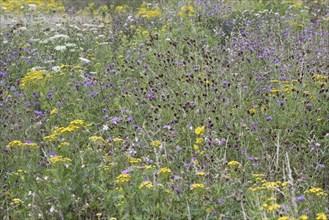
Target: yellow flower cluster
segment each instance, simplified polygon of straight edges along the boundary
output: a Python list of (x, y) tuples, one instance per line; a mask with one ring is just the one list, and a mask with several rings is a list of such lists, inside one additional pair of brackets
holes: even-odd
[(205, 126), (202, 126), (195, 128), (195, 133), (196, 135), (200, 135), (204, 133), (205, 131)]
[(178, 16), (181, 17), (191, 17), (195, 15), (195, 12), (193, 7), (191, 6), (183, 6), (182, 8), (181, 6), (181, 10), (178, 12)]
[(149, 8), (144, 4), (142, 4), (140, 8), (137, 9), (137, 17), (143, 17), (141, 18), (151, 19), (156, 18), (161, 16), (161, 12), (160, 8), (156, 7), (157, 8)]
[(121, 174), (117, 177), (116, 178), (115, 182), (118, 183), (126, 183), (130, 181), (131, 180), (131, 176), (128, 174)]
[(59, 156), (55, 156), (50, 158), (50, 162), (53, 164), (62, 163), (67, 163), (71, 162), (71, 159), (67, 158), (68, 157)]
[(46, 135), (43, 139), (46, 141), (53, 141), (57, 140), (60, 136), (62, 134), (66, 134), (71, 133), (83, 127), (90, 126), (86, 124), (85, 123), (83, 120), (73, 120), (75, 121), (71, 121), (67, 127), (61, 127), (57, 128), (53, 131), (51, 135), (47, 136)]
[(59, 12), (63, 12), (65, 7), (60, 4), (61, 1), (53, 0), (12, 0), (8, 1), (4, 0), (6, 1), (1, 1), (1, 4), (3, 8), (4, 8), (6, 12), (13, 12), (15, 13), (25, 11), (34, 11), (51, 12), (55, 11)]
[(204, 184), (200, 184), (196, 183), (197, 184), (192, 184), (190, 187), (191, 190), (202, 189), (205, 187)]
[(279, 182), (281, 181), (272, 182), (270, 181), (268, 182), (262, 179), (262, 177), (256, 177), (256, 181), (262, 183), (260, 186), (257, 186), (257, 183), (256, 186), (250, 188), (251, 191), (255, 192), (264, 190), (271, 191), (275, 189), (281, 189), (288, 186), (288, 182)]
[(141, 189), (145, 188), (149, 189), (153, 187), (153, 183), (150, 181), (145, 181), (141, 183), (138, 188)]
[(15, 199), (12, 199), (12, 205), (18, 206), (23, 204), (21, 203), (23, 203), (21, 199), (17, 198), (13, 198)]
[(162, 174), (167, 174), (171, 173), (171, 169), (167, 168), (160, 168), (159, 173)]
[(125, 5), (118, 5), (120, 6), (116, 6), (115, 11), (116, 13), (121, 14), (128, 12), (127, 11), (127, 6)]
[(154, 147), (158, 147), (161, 146), (161, 142), (159, 141), (153, 141), (149, 144)]
[(240, 162), (236, 161), (229, 161), (228, 164), (230, 167), (236, 167), (240, 166)]
[(196, 138), (195, 144), (201, 144), (205, 141), (204, 140), (203, 138)]
[(29, 88), (40, 85), (40, 81), (41, 82), (46, 79), (49, 78), (49, 75), (46, 74), (45, 71), (41, 70), (30, 70), (21, 80), (21, 87), (24, 88)]
[(327, 217), (325, 213), (317, 213), (316, 216), (316, 220), (327, 220)]
[(103, 142), (104, 140), (102, 137), (98, 136), (92, 136), (88, 139), (91, 141), (96, 142)]
[(274, 211), (280, 208), (280, 205), (276, 203), (275, 203), (271, 205), (270, 205), (266, 203), (265, 203), (262, 205), (266, 210), (272, 212), (270, 211)]
[(325, 196), (327, 195), (322, 188), (312, 188), (310, 189), (305, 191), (306, 194), (312, 194), (316, 196)]
[(143, 161), (139, 158), (130, 158), (129, 163), (132, 164), (139, 164)]
[(38, 145), (35, 143), (24, 143), (18, 140), (14, 140), (10, 142), (5, 146), (8, 148), (19, 148), (34, 149), (38, 148)]

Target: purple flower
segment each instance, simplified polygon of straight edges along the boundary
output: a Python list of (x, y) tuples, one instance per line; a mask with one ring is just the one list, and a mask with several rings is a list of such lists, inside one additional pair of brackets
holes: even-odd
[(15, 87), (14, 86), (10, 86), (10, 90), (13, 91), (15, 90)]
[(134, 119), (131, 115), (129, 118), (128, 116), (128, 122), (130, 122), (130, 123), (134, 121)]
[(302, 202), (305, 200), (305, 196), (303, 195), (300, 196), (296, 198), (296, 202), (299, 202), (297, 203)]
[(222, 84), (225, 88), (226, 87), (230, 86), (230, 83), (226, 81), (222, 82)]
[(270, 116), (269, 116), (265, 119), (268, 121), (272, 121), (272, 117)]
[(44, 113), (41, 111), (36, 110), (33, 112), (37, 115), (42, 115)]
[(57, 154), (51, 150), (48, 151), (48, 152), (51, 157), (53, 157), (57, 156)]
[(258, 121), (257, 121), (253, 123), (252, 124), (251, 130), (254, 132), (256, 132), (258, 129)]
[(35, 93), (34, 94), (33, 92), (32, 97), (37, 99), (38, 97), (39, 99), (39, 94)]
[(127, 174), (131, 172), (131, 168), (129, 167), (125, 169), (120, 173), (123, 174)]
[(0, 77), (4, 77), (6, 74), (5, 72), (0, 72)]
[(171, 129), (170, 125), (165, 125), (163, 128), (170, 130)]
[(27, 107), (31, 106), (31, 103), (27, 101), (28, 102), (24, 102), (24, 106)]
[(120, 118), (118, 117), (113, 117), (111, 121), (112, 121), (112, 123), (116, 124), (120, 122)]
[(156, 97), (153, 93), (149, 93), (146, 95), (147, 99), (152, 100), (156, 98)]

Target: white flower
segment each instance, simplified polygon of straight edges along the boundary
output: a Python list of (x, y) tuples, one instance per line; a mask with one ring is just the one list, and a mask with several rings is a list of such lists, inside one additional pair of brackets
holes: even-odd
[(87, 63), (91, 62), (89, 61), (91, 60), (81, 57), (79, 59), (84, 62)]
[(103, 125), (103, 126), (102, 130), (106, 131), (110, 129), (109, 128), (107, 124)]
[(49, 40), (54, 40), (62, 38), (65, 39), (69, 39), (69, 36), (67, 35), (62, 34), (58, 34), (54, 36), (49, 38)]
[(60, 72), (60, 66), (53, 66), (52, 69), (52, 71), (59, 72)]
[(56, 45), (55, 50), (59, 51), (63, 51), (66, 50), (66, 46), (57, 46)]

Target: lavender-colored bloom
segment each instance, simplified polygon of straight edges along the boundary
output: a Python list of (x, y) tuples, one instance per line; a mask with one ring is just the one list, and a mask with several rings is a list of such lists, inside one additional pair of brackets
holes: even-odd
[(9, 152), (10, 150), (10, 148), (5, 147), (4, 150), (5, 152)]
[(41, 111), (36, 110), (33, 112), (37, 115), (42, 115), (44, 113)]
[(39, 94), (35, 93), (34, 94), (33, 92), (32, 97), (37, 99), (38, 97), (39, 99)]
[(156, 98), (156, 97), (153, 93), (149, 93), (146, 95), (147, 99), (152, 100)]
[(184, 167), (188, 167), (187, 168), (191, 167), (192, 163), (192, 162), (188, 163), (184, 163)]
[(309, 103), (308, 103), (304, 106), (307, 108), (311, 108), (313, 106)]
[(222, 146), (227, 144), (227, 140), (224, 138), (222, 138), (219, 142), (219, 146)]
[(225, 88), (226, 87), (230, 86), (230, 83), (226, 81), (222, 82), (222, 84)]
[(56, 105), (58, 107), (60, 107), (62, 105), (61, 102), (57, 102)]
[(105, 119), (109, 119), (109, 115), (107, 114), (102, 117)]
[(305, 200), (305, 196), (303, 195), (302, 195), (298, 197), (297, 196), (296, 201), (297, 203), (302, 202)]
[(53, 157), (57, 156), (57, 154), (51, 150), (48, 151), (48, 152), (51, 157)]
[(165, 125), (163, 128), (170, 130), (171, 129), (170, 125)]
[(130, 123), (134, 121), (134, 119), (131, 115), (129, 118), (128, 116), (128, 122), (130, 122)]
[(112, 123), (116, 124), (120, 122), (120, 118), (118, 117), (113, 117), (111, 121), (112, 121)]
[(131, 168), (129, 167), (125, 169), (120, 173), (123, 174), (127, 174), (131, 172)]
[(176, 150), (179, 152), (183, 150), (183, 148), (178, 146), (177, 148), (176, 146)]
[(0, 77), (4, 77), (6, 74), (5, 72), (0, 72)]
[(40, 102), (34, 102), (34, 106), (39, 106), (40, 104)]
[(252, 124), (251, 130), (254, 132), (258, 130), (258, 121), (257, 121), (253, 123)]
[(265, 119), (268, 121), (272, 121), (272, 117), (270, 116), (269, 116)]
[(10, 90), (13, 91), (15, 90), (15, 87), (14, 86), (10, 86)]
[(181, 189), (178, 187), (176, 187), (175, 190), (176, 193), (181, 193)]
[(283, 100), (277, 100), (277, 104), (278, 106), (282, 106), (285, 105), (285, 101)]
[(31, 103), (27, 101), (28, 102), (24, 102), (24, 106), (27, 107), (31, 106)]
[(180, 176), (178, 175), (174, 175), (174, 179), (175, 181), (180, 179)]

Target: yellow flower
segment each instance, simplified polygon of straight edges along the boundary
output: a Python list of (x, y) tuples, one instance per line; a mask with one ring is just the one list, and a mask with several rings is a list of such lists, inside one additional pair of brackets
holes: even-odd
[(51, 110), (50, 115), (57, 114), (58, 113), (58, 109), (56, 108), (55, 108)]
[(118, 183), (126, 183), (130, 181), (131, 180), (131, 176), (128, 174), (121, 174), (116, 178), (115, 182)]
[(161, 142), (159, 141), (153, 141), (149, 144), (152, 146), (157, 147), (161, 146)]
[(66, 157), (60, 156), (54, 156), (49, 159), (52, 164), (63, 163), (68, 163), (72, 160)]
[(203, 138), (196, 138), (195, 144), (202, 144), (204, 140)]
[(312, 194), (316, 196), (325, 196), (327, 195), (322, 188), (312, 188), (310, 189), (305, 191), (305, 193), (310, 194)]
[(276, 220), (287, 220), (291, 219), (287, 216), (283, 216), (281, 217), (280, 217)]
[(143, 161), (139, 158), (130, 158), (129, 163), (132, 164), (138, 164), (142, 162)]
[(205, 173), (203, 171), (199, 171), (195, 174), (198, 176), (205, 176)]
[(126, 10), (127, 6), (126, 5), (122, 6), (123, 5), (118, 5), (117, 7), (116, 5), (115, 12), (119, 14), (126, 13)]
[(202, 126), (195, 128), (195, 133), (196, 135), (200, 135), (204, 133), (205, 131), (205, 126)]
[(160, 168), (160, 169), (159, 173), (162, 174), (167, 174), (171, 173), (171, 169), (167, 168)]
[(190, 17), (194, 16), (195, 12), (194, 13), (194, 8), (191, 6), (184, 6), (182, 7), (181, 8), (181, 9), (178, 14), (179, 17)]
[(41, 70), (32, 70), (26, 74), (21, 80), (21, 86), (24, 88), (37, 86), (40, 82), (41, 81), (49, 77), (49, 76), (45, 74), (45, 71)]
[(14, 198), (13, 200), (12, 198), (12, 204), (18, 206), (22, 204), (23, 203), (22, 200), (18, 198)]
[(316, 220), (327, 220), (327, 215), (326, 217), (325, 213), (317, 213), (316, 216)]
[(198, 184), (192, 184), (190, 187), (191, 190), (199, 189), (203, 189), (205, 187), (204, 184), (200, 184), (196, 183)]
[(138, 188), (141, 189), (145, 188), (149, 189), (153, 187), (153, 183), (150, 181), (145, 181), (141, 183)]
[(236, 167), (241, 165), (240, 164), (238, 161), (232, 161), (228, 162), (228, 165), (232, 167)]
[(249, 114), (253, 115), (256, 114), (257, 110), (254, 108), (252, 108), (248, 110)]
[(88, 139), (94, 142), (103, 142), (104, 140), (102, 137), (98, 136), (92, 136)]
[(120, 143), (124, 140), (121, 138), (116, 137), (114, 138), (113, 139), (114, 143)]
[(309, 219), (308, 216), (304, 215), (303, 215), (299, 217), (299, 220), (308, 220)]

